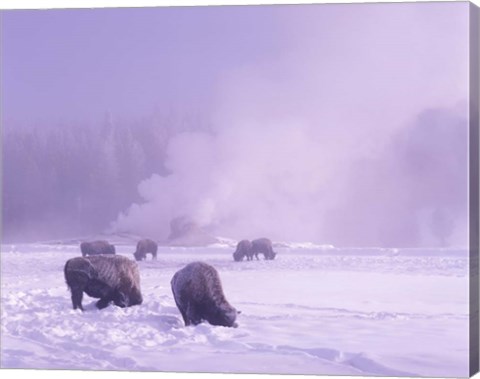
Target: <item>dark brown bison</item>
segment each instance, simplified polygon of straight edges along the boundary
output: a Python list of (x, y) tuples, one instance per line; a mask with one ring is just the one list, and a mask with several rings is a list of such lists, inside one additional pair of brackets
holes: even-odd
[(229, 304), (224, 295), (219, 276), (215, 268), (205, 263), (199, 262), (193, 262), (176, 272), (171, 281), (171, 286), (176, 304), (182, 316), (186, 326), (193, 324), (196, 325), (205, 320), (211, 324), (216, 325), (230, 327), (237, 327), (235, 321), (238, 313), (236, 309)]
[(96, 256), (72, 258), (66, 262), (64, 269), (65, 280), (71, 292), (71, 297), (74, 310), (79, 308), (83, 311), (82, 303), (83, 291), (90, 297), (101, 299), (96, 303), (97, 308), (102, 309), (106, 307), (111, 302), (120, 307), (127, 307), (143, 303), (140, 287), (140, 278), (137, 263), (125, 257), (117, 255), (96, 255)]
[(151, 253), (152, 255), (152, 259), (156, 260), (157, 258), (157, 254), (158, 246), (156, 242), (150, 239), (144, 239), (142, 240), (141, 240), (137, 243), (136, 250), (133, 254), (136, 260), (139, 261), (146, 259), (146, 255), (147, 253)]
[(251, 242), (248, 240), (243, 240), (237, 243), (236, 251), (233, 253), (233, 257), (235, 261), (242, 261), (244, 257), (247, 257), (247, 260), (251, 260), (253, 259), (252, 246)]
[(272, 243), (270, 239), (266, 238), (261, 238), (252, 241), (252, 247), (251, 252), (252, 250), (252, 257), (254, 254), (257, 259), (258, 259), (258, 254), (260, 253), (264, 254), (265, 259), (268, 260), (272, 260), (275, 258), (276, 254), (273, 250)]
[(82, 242), (80, 245), (81, 252), (83, 257), (90, 255), (111, 254), (115, 254), (115, 247), (106, 241), (102, 240), (90, 242)]

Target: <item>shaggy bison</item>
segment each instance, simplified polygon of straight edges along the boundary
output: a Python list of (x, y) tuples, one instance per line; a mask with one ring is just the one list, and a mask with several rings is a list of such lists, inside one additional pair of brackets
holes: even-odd
[(80, 245), (81, 252), (83, 257), (90, 255), (113, 254), (115, 254), (115, 247), (106, 241), (102, 240), (90, 242), (82, 242)]
[(251, 260), (253, 259), (252, 248), (251, 242), (248, 240), (241, 240), (237, 245), (236, 250), (233, 254), (233, 257), (235, 261), (242, 261), (244, 257), (247, 257), (247, 260)]
[(261, 238), (259, 239), (253, 240), (251, 244), (252, 246), (251, 250), (252, 254), (252, 257), (254, 254), (257, 259), (258, 259), (258, 254), (260, 253), (264, 254), (265, 259), (268, 260), (272, 260), (275, 258), (276, 254), (273, 250), (271, 240), (266, 238)]
[(152, 259), (156, 260), (157, 258), (157, 254), (158, 246), (156, 242), (150, 239), (142, 239), (144, 240), (140, 240), (137, 244), (136, 250), (133, 254), (136, 260), (139, 261), (146, 259), (146, 255), (147, 253), (151, 253), (152, 255)]
[(193, 324), (196, 325), (205, 320), (214, 325), (230, 327), (235, 327), (239, 326), (235, 322), (238, 311), (228, 303), (223, 292), (219, 276), (215, 268), (205, 263), (199, 262), (193, 262), (176, 272), (171, 281), (171, 286), (176, 304), (182, 316), (186, 326)]
[(118, 307), (127, 307), (143, 303), (140, 287), (140, 278), (137, 264), (133, 261), (125, 257), (117, 255), (110, 256), (104, 255), (96, 255), (98, 256), (80, 257), (73, 258), (67, 261), (64, 268), (64, 273), (66, 282), (71, 292), (71, 297), (74, 310), (79, 308), (83, 311), (82, 303), (83, 291), (90, 297), (101, 299), (96, 303), (97, 308), (102, 309), (109, 305), (112, 300)]

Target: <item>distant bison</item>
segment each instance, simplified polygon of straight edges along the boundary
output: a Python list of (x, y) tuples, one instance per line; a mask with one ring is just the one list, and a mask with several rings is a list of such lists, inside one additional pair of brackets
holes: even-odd
[(90, 297), (101, 299), (96, 303), (97, 308), (102, 309), (109, 305), (112, 300), (115, 305), (123, 308), (143, 303), (140, 287), (140, 278), (137, 263), (125, 257), (117, 255), (110, 256), (104, 255), (96, 255), (98, 256), (80, 257), (73, 258), (67, 261), (64, 268), (64, 273), (66, 282), (71, 292), (71, 297), (74, 310), (79, 308), (83, 311), (82, 303), (83, 291)]
[(82, 242), (80, 245), (81, 252), (83, 257), (90, 255), (111, 254), (115, 254), (115, 247), (106, 241), (102, 240), (90, 242)]
[(232, 327), (238, 326), (235, 322), (238, 311), (228, 303), (224, 295), (219, 276), (215, 268), (205, 263), (199, 262), (193, 262), (176, 272), (171, 281), (171, 286), (176, 304), (182, 316), (186, 326), (193, 324), (196, 325), (205, 320), (213, 325)]
[(152, 255), (152, 259), (157, 259), (157, 254), (158, 246), (156, 242), (150, 239), (142, 239), (144, 240), (140, 240), (137, 244), (136, 250), (133, 254), (136, 260), (139, 261), (146, 259), (146, 255), (147, 253), (151, 253)]
[(275, 258), (276, 254), (273, 250), (271, 240), (270, 240), (266, 238), (261, 238), (252, 241), (252, 247), (251, 249), (252, 253), (252, 257), (254, 254), (257, 259), (258, 259), (258, 254), (260, 253), (264, 254), (265, 259), (268, 260), (272, 260)]
[(235, 261), (242, 261), (244, 257), (247, 257), (247, 260), (252, 260), (253, 258), (252, 249), (252, 245), (250, 241), (248, 240), (243, 240), (237, 243), (236, 251), (233, 253), (233, 257)]

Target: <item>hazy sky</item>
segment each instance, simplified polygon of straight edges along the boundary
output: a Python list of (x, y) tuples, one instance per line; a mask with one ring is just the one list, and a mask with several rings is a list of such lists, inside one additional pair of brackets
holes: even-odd
[[(463, 90), (460, 75), (465, 67), (466, 25), (462, 24), (467, 4), (422, 4), (332, 5), (295, 6), (203, 7), (72, 10), (2, 11), (2, 63), (5, 119), (19, 120), (96, 118), (107, 110), (120, 115), (144, 115), (156, 107), (211, 107), (218, 111), (218, 96), (224, 96), (222, 89), (226, 81), (240, 71), (263, 66), (262, 76), (303, 84), (313, 75), (310, 90), (316, 91), (317, 78), (341, 81), (353, 79), (371, 82), (366, 90), (374, 91), (387, 80), (396, 86), (408, 74), (413, 85), (434, 77), (450, 87), (439, 90), (438, 98), (453, 97)], [(329, 97), (342, 101), (342, 93), (329, 93)], [(424, 100), (421, 93), (408, 93), (420, 101)]]
[(5, 11), (3, 15), (3, 63), (5, 118), (14, 120), (61, 119), (68, 120), (103, 115), (107, 110), (117, 115), (142, 116), (152, 111), (154, 107), (199, 108), (209, 107), (223, 76), (235, 69), (274, 58), (282, 49), (283, 32), (274, 7), (218, 7), (214, 8), (158, 8), (29, 11)]
[(138, 189), (146, 201), (126, 210), (115, 224), (117, 228), (165, 236), (170, 218), (186, 214), (217, 233), (238, 238), (265, 235), (284, 240), (304, 240), (349, 245), (438, 245), (438, 230), (448, 229), (445, 244), (466, 244), (466, 173), (468, 78), (468, 3), (380, 4), (227, 7), (30, 11), (3, 11), (2, 60), (4, 119), (8, 122), (98, 120), (108, 111), (118, 118), (149, 115), (154, 109), (186, 111), (199, 110), (213, 120), (214, 136), (197, 133), (182, 134), (170, 142), (167, 164), (174, 174), (164, 179), (155, 175), (141, 183)]

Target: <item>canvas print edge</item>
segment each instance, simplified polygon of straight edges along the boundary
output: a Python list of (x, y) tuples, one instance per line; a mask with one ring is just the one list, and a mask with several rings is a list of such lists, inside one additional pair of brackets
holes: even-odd
[(479, 320), (478, 314), (479, 308), (478, 291), (479, 279), (478, 274), (479, 236), (478, 232), (479, 220), (478, 208), (479, 204), (478, 172), (479, 168), (479, 145), (478, 141), (479, 133), (479, 119), (478, 115), (479, 111), (478, 107), (479, 97), (479, 68), (478, 70), (479, 60), (478, 38), (479, 24), (478, 19), (480, 14), (479, 9), (475, 4), (470, 3), (470, 18), (471, 22), (470, 29), (470, 96), (469, 141), (470, 161), (469, 180), (470, 192), (469, 207), (470, 205), (469, 219), (470, 231), (469, 235), (470, 253), (470, 288), (470, 376), (478, 372), (479, 360), (479, 345), (478, 341), (479, 335), (479, 330), (478, 326)]
[(479, 368), (479, 242), (480, 244), (479, 235), (479, 113), (480, 61), (479, 36), (480, 8), (470, 2), (470, 109), (469, 122), (470, 136), (469, 140), (470, 160), (470, 178), (469, 182), (470, 188), (470, 254), (469, 258), (470, 266), (470, 374), (472, 376), (478, 372)]

